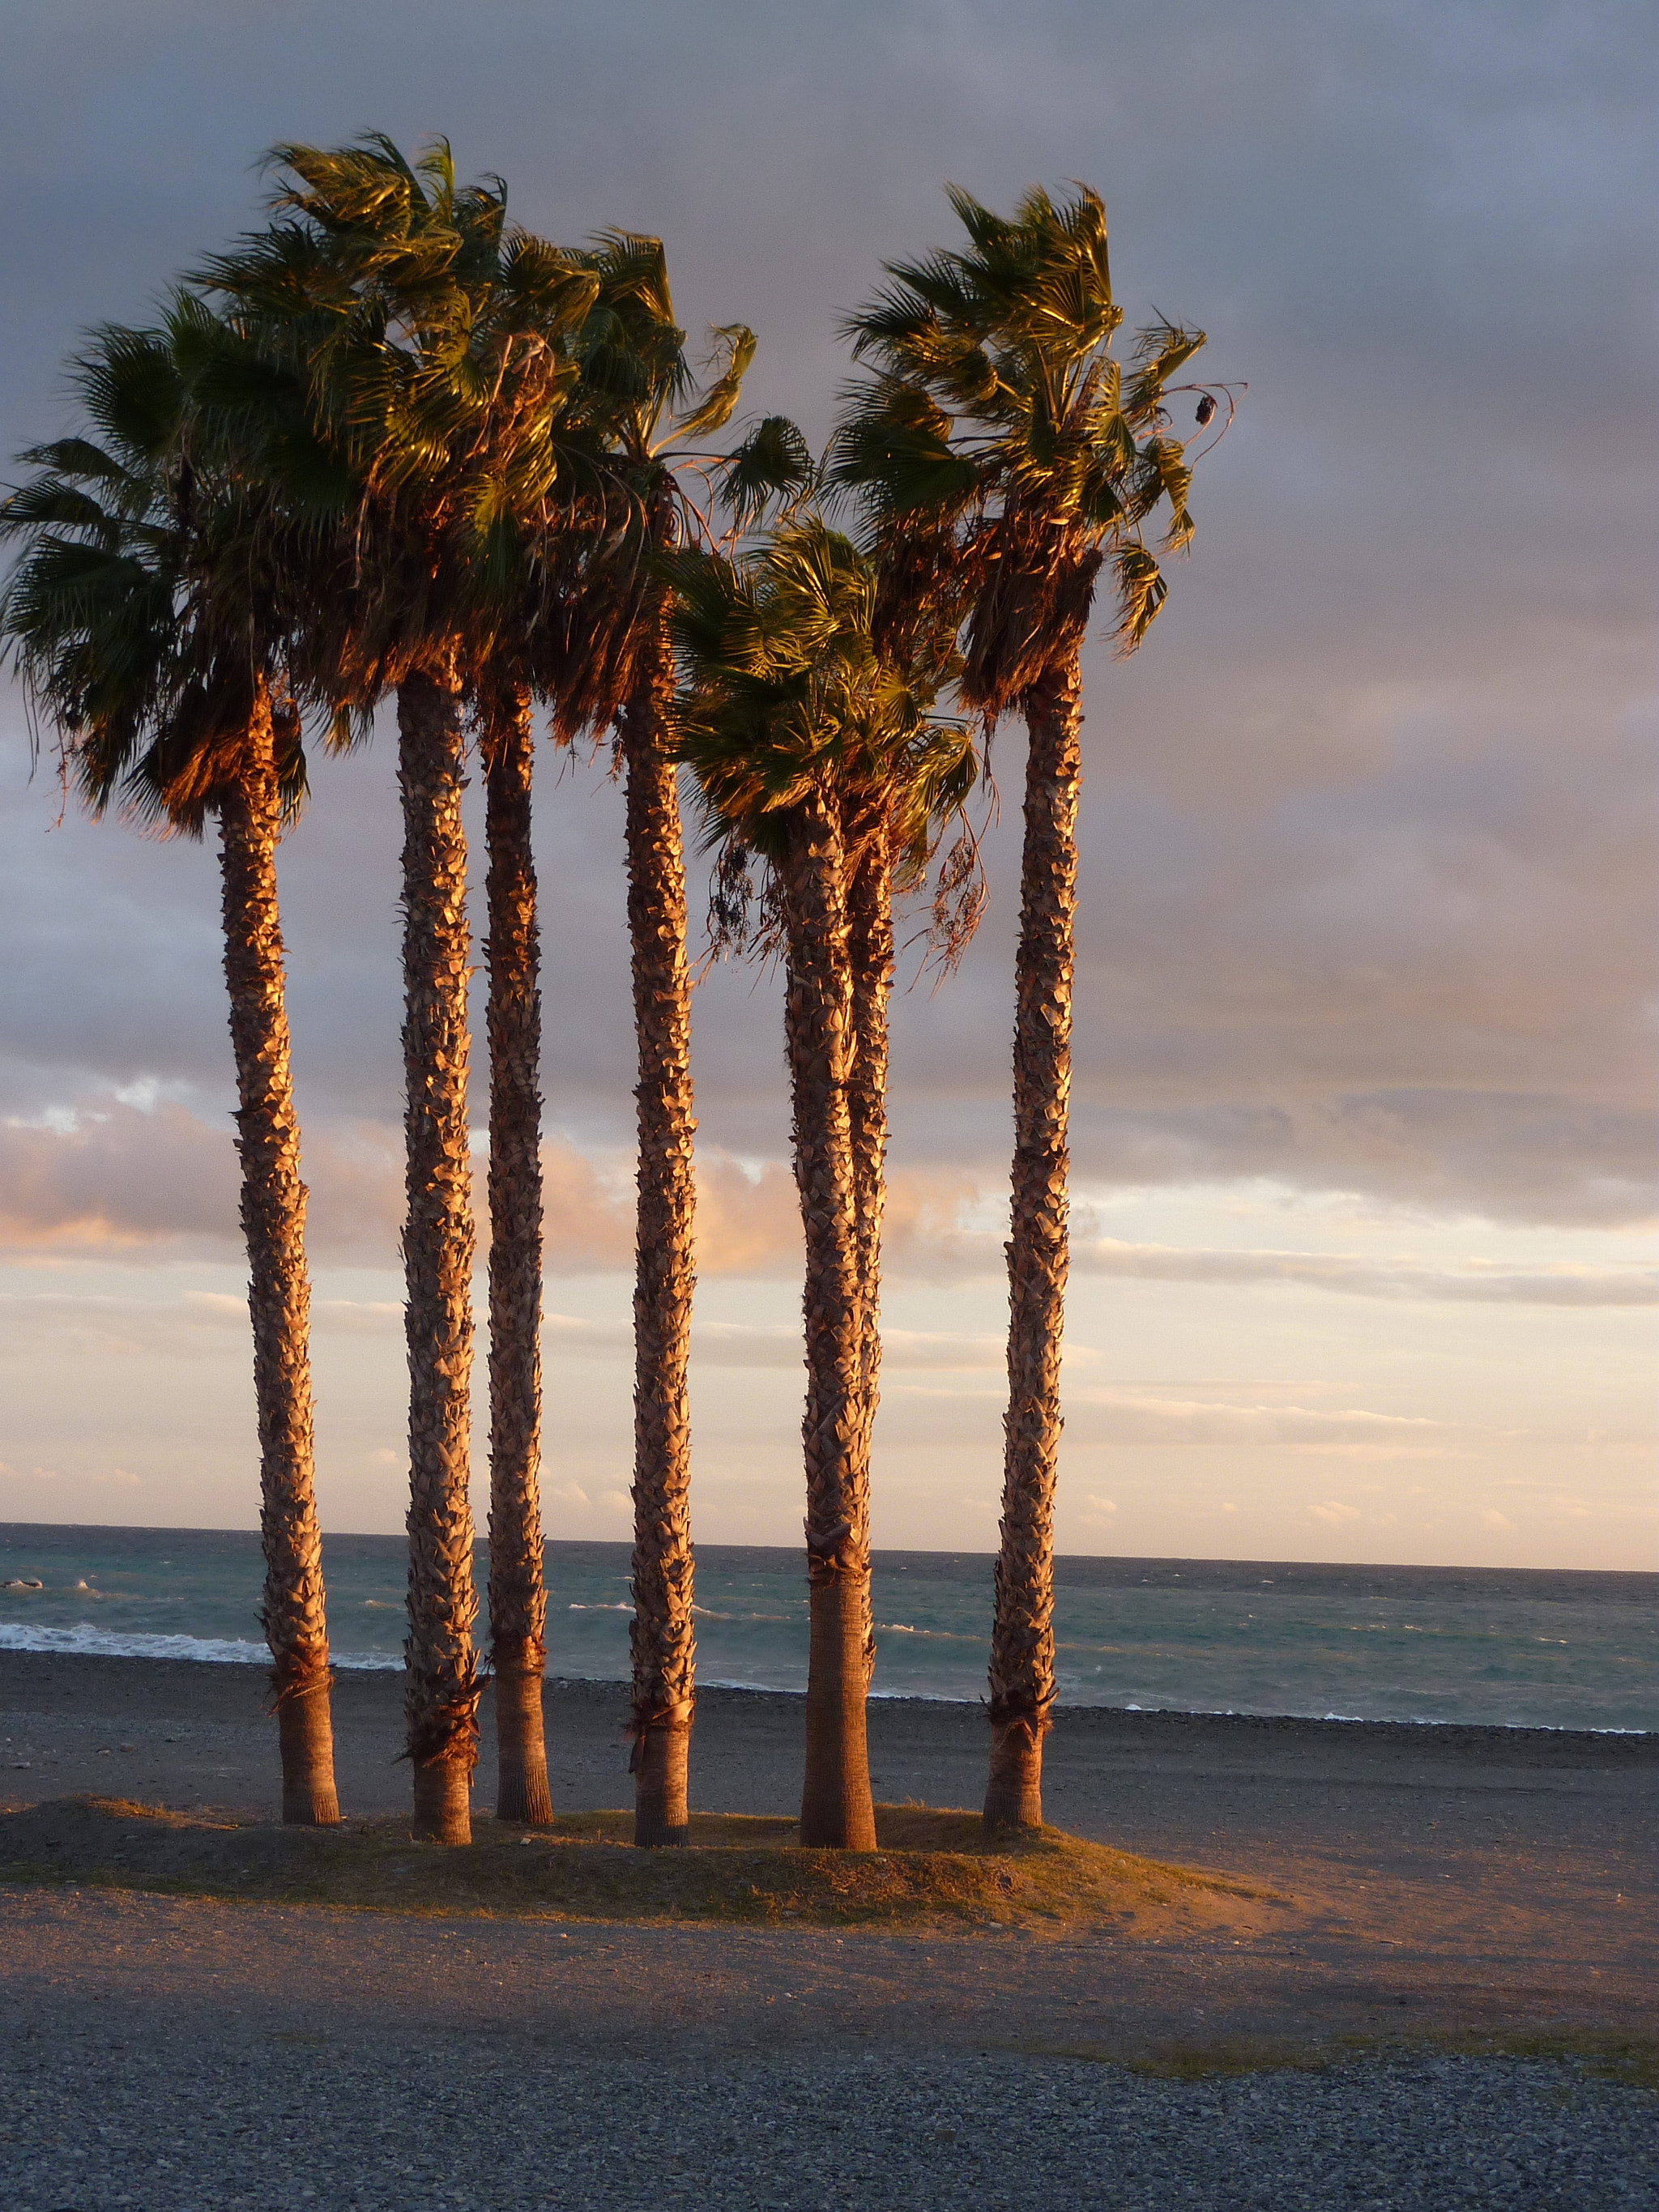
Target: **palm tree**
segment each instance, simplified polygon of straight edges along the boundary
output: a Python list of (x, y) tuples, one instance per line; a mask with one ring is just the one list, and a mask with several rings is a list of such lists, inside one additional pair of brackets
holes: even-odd
[(310, 1826), (337, 1823), (321, 1541), (315, 1504), (304, 1188), (291, 1072), (275, 866), (277, 836), (305, 795), (298, 720), (283, 688), (283, 630), (282, 556), (296, 550), (266, 515), (257, 531), (235, 453), (192, 410), (183, 361), (202, 336), (199, 313), (182, 301), (166, 331), (99, 330), (73, 367), (73, 380), (90, 433), (33, 449), (20, 458), (40, 473), (0, 507), (0, 530), (25, 540), (0, 616), (34, 703), (58, 731), (67, 769), (94, 815), (119, 795), (177, 830), (199, 836), (210, 814), (219, 824), (225, 967), (239, 1097), (241, 1216), (249, 1261), (265, 1577), (262, 1610), (279, 1732), (283, 1821)]
[[(1014, 706), (1029, 729), (1014, 1054), (1015, 1145), (1010, 1267), (1009, 1404), (990, 1668), (992, 1749), (984, 1818), (988, 1830), (1041, 1826), (1042, 1745), (1054, 1705), (1053, 1520), (1060, 1429), (1060, 1361), (1068, 1255), (1068, 1115), (1082, 692), (1080, 655), (1101, 569), (1109, 564), (1117, 589), (1119, 648), (1139, 645), (1168, 589), (1143, 527), (1162, 501), (1170, 508), (1161, 549), (1184, 551), (1193, 533), (1186, 501), (1191, 471), (1164, 404), (1179, 372), (1204, 343), (1203, 333), (1161, 320), (1138, 335), (1127, 386), (1109, 349), (1122, 315), (1111, 294), (1104, 210), (1097, 195), (1082, 187), (1068, 203), (1031, 191), (1008, 220), (952, 189), (968, 246), (888, 268), (889, 287), (848, 325), (856, 354), (876, 371), (855, 392), (837, 442), (832, 477), (864, 494), (878, 538), (916, 539), (922, 570), (954, 562), (970, 593), (963, 692), (990, 725)], [(1197, 401), (1200, 423), (1216, 412), (1212, 393)]]
[[(468, 1118), (466, 848), (461, 815), (469, 698), (486, 696), (502, 853), (501, 943), (515, 987), (526, 983), (526, 819), (498, 710), (511, 689), (492, 657), (504, 614), (523, 572), (524, 540), (550, 526), (559, 457), (552, 432), (575, 378), (566, 344), (595, 288), (541, 242), (508, 226), (501, 181), (458, 192), (447, 147), (441, 143), (412, 165), (380, 137), (346, 149), (280, 147), (285, 220), (208, 272), (262, 341), (305, 365), (314, 419), (349, 465), (356, 489), (348, 550), (313, 659), (318, 686), (338, 711), (362, 714), (396, 689), (402, 804), (406, 1176), (405, 1322), (410, 1382), (410, 1565), (406, 1713), (417, 1834), (466, 1842), (480, 1692), (468, 1466), (473, 1240)], [(539, 1186), (522, 1124), (535, 1111), (534, 1008), (496, 1020), (503, 1087), (491, 1115), (507, 1157), (495, 1182), (506, 1225), (495, 1312), (517, 1340), (501, 1346), (491, 1435), (501, 1449), (501, 1480), (492, 1487), (492, 1540), (505, 1679), (504, 1798), (546, 1817), (541, 1729), (542, 1540), (536, 1486), (536, 1351), (521, 1340), (537, 1319), (538, 1261), (524, 1255), (538, 1234)]]
[(870, 1604), (869, 1469), (878, 1346), (876, 1319), (884, 1122), (885, 1004), (891, 973), (890, 896), (896, 863), (912, 880), (927, 861), (937, 818), (958, 808), (972, 777), (972, 751), (960, 727), (929, 718), (939, 672), (901, 668), (872, 642), (877, 574), (848, 540), (811, 517), (783, 525), (769, 545), (736, 562), (688, 553), (677, 564), (680, 596), (676, 627), (687, 677), (678, 712), (682, 753), (697, 775), (711, 834), (737, 848), (723, 874), (729, 890), (753, 850), (769, 867), (786, 951), (786, 1044), (791, 1075), (794, 1153), (807, 1252), (804, 1297), (807, 1388), (803, 1427), (811, 1631), (801, 1842), (810, 1847), (874, 1848), (865, 1712), (874, 1650)]
[(531, 812), (533, 741), (532, 697), (527, 684), (491, 683), (478, 703), (486, 787), (488, 1028), (490, 1060), (489, 1194), (491, 1235), (489, 1267), (490, 1419), (489, 1620), (498, 1747), (497, 1819), (542, 1826), (552, 1820), (542, 1717), (546, 1601), (539, 1486), (541, 1395), (542, 1220), (539, 945)]
[[(697, 447), (733, 414), (755, 340), (741, 325), (717, 330), (713, 373), (700, 388), (686, 357), (684, 332), (676, 325), (663, 244), (655, 238), (611, 231), (569, 260), (597, 282), (597, 297), (580, 337), (581, 381), (571, 407), (586, 446), (584, 556), (557, 628), (539, 656), (561, 740), (614, 726), (626, 805), (627, 907), (639, 1073), (636, 1260), (631, 1757), (635, 1780), (635, 1845), (684, 1844), (689, 1833), (689, 1748), (695, 1708), (694, 1561), (690, 1524), (688, 1367), (695, 1267), (694, 1100), (690, 1060), (690, 975), (686, 950), (685, 872), (675, 765), (666, 732), (676, 684), (668, 586), (660, 562), (665, 550), (702, 526), (688, 479), (721, 466)], [(804, 448), (790, 426), (766, 422), (745, 448), (747, 490), (802, 470)]]

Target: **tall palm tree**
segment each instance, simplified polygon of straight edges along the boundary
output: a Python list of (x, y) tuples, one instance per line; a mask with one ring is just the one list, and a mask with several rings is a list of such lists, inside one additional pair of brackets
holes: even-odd
[[(313, 661), (319, 687), (337, 709), (362, 714), (396, 689), (403, 818), (406, 1216), (404, 1240), (410, 1401), (410, 1565), (406, 1713), (417, 1834), (467, 1841), (480, 1692), (469, 1486), (471, 1217), (468, 1120), (466, 846), (461, 815), (469, 699), (487, 698), (502, 854), (501, 942), (516, 988), (526, 981), (527, 820), (498, 711), (506, 685), (492, 659), (503, 612), (522, 573), (523, 539), (550, 526), (559, 461), (553, 431), (575, 379), (566, 342), (592, 300), (593, 283), (506, 219), (504, 185), (457, 190), (447, 147), (440, 143), (413, 164), (380, 137), (345, 149), (279, 147), (285, 221), (213, 264), (209, 276), (264, 342), (304, 363), (314, 419), (349, 465), (356, 489), (349, 552)], [(494, 1310), (517, 1340), (502, 1347), (491, 1433), (501, 1448), (501, 1481), (492, 1488), (492, 1537), (506, 1680), (503, 1796), (521, 1817), (546, 1816), (540, 1720), (542, 1554), (536, 1472), (536, 1350), (521, 1340), (537, 1317), (538, 1261), (525, 1260), (538, 1233), (539, 1190), (522, 1124), (534, 1111), (534, 1015), (496, 1021), (503, 1088), (492, 1116), (507, 1157), (494, 1184), (507, 1225)]]
[(283, 599), (304, 586), (279, 571), (295, 543), (252, 507), (237, 452), (191, 409), (186, 362), (202, 338), (200, 313), (181, 301), (166, 331), (98, 330), (72, 369), (88, 430), (21, 456), (38, 475), (0, 507), (0, 532), (22, 537), (25, 549), (0, 605), (0, 622), (35, 703), (58, 731), (67, 769), (94, 815), (118, 797), (193, 836), (217, 817), (225, 966), (237, 1083), (241, 1219), (248, 1252), (265, 1577), (261, 1618), (271, 1656), (285, 1823), (337, 1823), (320, 1532), (315, 1507), (306, 1206), (292, 1080), (275, 861), (278, 836), (305, 794), (298, 721), (283, 688)]
[(489, 1053), (489, 1625), (497, 1736), (496, 1819), (542, 1826), (552, 1820), (543, 1721), (546, 1600), (540, 1500), (542, 1246), (539, 939), (531, 818), (533, 738), (532, 697), (526, 684), (489, 681), (478, 705), (486, 792), (488, 1026)]
[[(922, 559), (954, 561), (970, 591), (963, 691), (990, 725), (1010, 707), (1020, 709), (1029, 728), (1014, 1061), (1015, 1121), (1004, 1489), (990, 1663), (992, 1747), (984, 1820), (990, 1830), (1040, 1826), (1042, 1747), (1054, 1705), (1053, 1522), (1060, 1419), (1060, 1365), (1068, 1252), (1068, 1115), (1082, 693), (1080, 653), (1103, 567), (1116, 585), (1119, 648), (1139, 645), (1168, 590), (1144, 528), (1160, 503), (1169, 507), (1160, 550), (1180, 553), (1192, 538), (1183, 442), (1168, 434), (1174, 380), (1204, 343), (1204, 333), (1161, 320), (1137, 337), (1127, 383), (1109, 349), (1122, 317), (1111, 293), (1104, 206), (1084, 187), (1070, 202), (1031, 191), (1006, 220), (955, 189), (951, 201), (969, 237), (966, 246), (888, 267), (888, 288), (847, 325), (857, 355), (876, 371), (855, 392), (837, 441), (832, 476), (864, 493), (880, 536), (916, 536)], [(1200, 391), (1199, 421), (1215, 414), (1214, 395)]]
[[(684, 861), (675, 765), (667, 731), (676, 681), (664, 553), (702, 526), (693, 485), (722, 464), (699, 448), (734, 412), (755, 339), (741, 325), (717, 330), (712, 373), (700, 386), (687, 359), (685, 332), (676, 324), (664, 248), (657, 238), (611, 231), (570, 261), (596, 281), (598, 293), (578, 346), (582, 378), (571, 407), (589, 459), (582, 481), (586, 547), (558, 626), (539, 657), (562, 740), (614, 726), (626, 805), (627, 908), (638, 1060), (634, 1522), (630, 1644), (636, 1845), (684, 1844), (689, 1834), (689, 1749), (695, 1709), (694, 1560), (690, 1525), (688, 1367), (695, 1267), (694, 1107)], [(748, 443), (749, 477), (757, 482), (803, 465), (799, 433), (769, 422)]]
[(878, 1347), (876, 1317), (884, 1123), (885, 1003), (891, 975), (890, 894), (896, 863), (914, 876), (927, 861), (937, 819), (958, 807), (972, 779), (972, 750), (962, 728), (929, 715), (939, 672), (900, 668), (872, 641), (878, 578), (848, 541), (811, 517), (786, 523), (769, 544), (734, 563), (709, 556), (682, 556), (676, 628), (687, 678), (677, 711), (682, 753), (696, 774), (711, 833), (763, 858), (771, 874), (786, 951), (786, 1044), (791, 1075), (794, 1156), (807, 1251), (804, 1296), (807, 1389), (803, 1427), (811, 1631), (801, 1841), (808, 1846), (872, 1850), (875, 1838), (865, 1711), (874, 1652), (870, 1601), (869, 1471)]

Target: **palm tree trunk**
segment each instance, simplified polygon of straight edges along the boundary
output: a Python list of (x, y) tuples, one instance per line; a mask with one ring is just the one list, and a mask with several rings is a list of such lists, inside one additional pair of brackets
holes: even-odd
[(623, 718), (629, 921), (639, 1065), (635, 1343), (632, 1677), (636, 1846), (684, 1844), (689, 1838), (688, 1761), (695, 1702), (694, 1567), (690, 1508), (689, 1342), (695, 1274), (694, 1103), (690, 1055), (690, 981), (686, 952), (686, 894), (676, 772), (662, 745), (664, 719), (675, 683), (672, 648), (665, 629), (659, 631)]
[(496, 1819), (526, 1825), (547, 1825), (552, 1820), (544, 1738), (543, 1692), (546, 1602), (539, 1486), (541, 1393), (542, 1220), (539, 954), (531, 808), (533, 748), (530, 694), (518, 687), (489, 700), (486, 754), (488, 1028), (490, 1058), (489, 1202), (490, 1210), (489, 1293), (490, 1483), (489, 1604), (498, 1754)]
[(1029, 733), (1014, 1055), (1015, 1146), (1010, 1243), (1009, 1406), (1005, 1422), (1005, 1477), (989, 1674), (992, 1745), (984, 1820), (988, 1831), (1041, 1826), (1042, 1747), (1054, 1699), (1053, 1614), (1053, 1516), (1060, 1429), (1060, 1370), (1068, 1254), (1068, 1120), (1077, 860), (1075, 830), (1080, 777), (1081, 672), (1075, 654), (1033, 688), (1026, 704)]
[(807, 1386), (804, 1425), (810, 1625), (805, 1761), (799, 1840), (806, 1847), (872, 1850), (876, 1844), (866, 1741), (866, 1701), (874, 1651), (871, 1618), (867, 1426), (864, 1420), (863, 1311), (848, 1089), (853, 1013), (843, 846), (839, 817), (831, 804), (805, 805), (796, 813), (782, 877), (789, 951), (785, 1031), (791, 1071), (795, 1166), (806, 1245), (804, 1310)]
[(270, 697), (260, 684), (247, 731), (242, 779), (227, 790), (220, 806), (224, 959), (239, 1096), (237, 1147), (241, 1166), (240, 1213), (248, 1255), (261, 1481), (261, 1526), (265, 1571), (261, 1620), (270, 1652), (282, 1767), (282, 1814), (285, 1824), (325, 1826), (339, 1821), (333, 1763), (329, 1659), (319, 1528), (315, 1505), (312, 1393), (308, 1340), (310, 1290), (304, 1243), (307, 1191), (301, 1177), (299, 1128), (293, 1093), (275, 861), (281, 811)]
[(895, 964), (887, 810), (884, 803), (860, 824), (860, 854), (853, 874), (848, 904), (852, 984), (853, 1050), (848, 1089), (861, 1326), (860, 1356), (862, 1451), (866, 1466), (870, 1460), (874, 1418), (879, 1401), (881, 1238), (884, 1206), (890, 1006)]
[(398, 689), (399, 778), (405, 832), (403, 849), (406, 1173), (405, 1325), (410, 1382), (408, 1636), (405, 1643), (407, 1753), (414, 1765), (415, 1833), (452, 1844), (470, 1841), (470, 1780), (477, 1758), (477, 1680), (473, 1637), (477, 1609), (472, 1575), (473, 1528), (469, 1496), (469, 1387), (472, 1341), (470, 1291), (473, 1249), (467, 1109), (469, 943), (465, 909), (465, 838), (461, 819), (464, 754), (459, 684), (418, 675)]

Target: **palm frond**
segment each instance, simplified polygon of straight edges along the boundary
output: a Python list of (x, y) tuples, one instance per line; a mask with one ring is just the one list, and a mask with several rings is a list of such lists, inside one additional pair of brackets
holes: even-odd
[(674, 422), (672, 435), (675, 441), (686, 444), (724, 426), (731, 419), (739, 398), (743, 380), (753, 358), (757, 342), (753, 332), (744, 325), (734, 325), (714, 329), (714, 350), (709, 366), (722, 362), (711, 383), (705, 386), (695, 405)]
[[(1119, 647), (1132, 650), (1156, 615), (1166, 587), (1139, 534), (1156, 509), (1167, 508), (1164, 550), (1182, 551), (1191, 541), (1190, 465), (1180, 441), (1165, 435), (1164, 386), (1205, 343), (1204, 333), (1161, 317), (1135, 335), (1127, 384), (1110, 349), (1123, 318), (1112, 294), (1105, 208), (1097, 193), (1079, 185), (1063, 200), (1034, 187), (1005, 218), (954, 185), (947, 190), (967, 244), (885, 266), (886, 283), (844, 327), (867, 374), (844, 396), (824, 474), (833, 497), (856, 504), (864, 544), (892, 557), (907, 533), (926, 544), (925, 558), (908, 560), (909, 595), (944, 586), (952, 557), (973, 571), (963, 674), (969, 699), (994, 720), (1079, 643), (1101, 565), (1110, 559), (1120, 590)], [(904, 558), (889, 557), (891, 574), (906, 574)]]
[(775, 502), (786, 514), (813, 494), (818, 487), (818, 471), (804, 434), (790, 418), (775, 414), (756, 422), (720, 464), (718, 475), (719, 495), (739, 530), (751, 529)]

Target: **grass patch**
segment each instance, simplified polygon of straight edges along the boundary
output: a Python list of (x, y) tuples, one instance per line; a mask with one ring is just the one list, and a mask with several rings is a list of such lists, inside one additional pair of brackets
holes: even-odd
[(1633, 2036), (1611, 2032), (1564, 2028), (1506, 2032), (1463, 2032), (1437, 2034), (1429, 2039), (1437, 2052), (1450, 2056), (1545, 2060), (1573, 2063), (1590, 2075), (1652, 2092), (1659, 2092), (1659, 2036)]
[(644, 1852), (633, 1849), (631, 1813), (568, 1814), (540, 1831), (478, 1819), (470, 1847), (414, 1843), (406, 1821), (351, 1822), (325, 1832), (238, 1824), (106, 1798), (76, 1796), (0, 1816), (0, 1881), (89, 1886), (368, 1910), (562, 1919), (790, 1926), (1020, 1925), (1058, 1932), (1074, 1923), (1212, 1920), (1268, 1893), (1224, 1878), (1119, 1853), (1056, 1830), (988, 1846), (977, 1814), (908, 1806), (877, 1808), (878, 1850), (855, 1853), (801, 1850), (791, 1819), (696, 1814), (687, 1848)]

